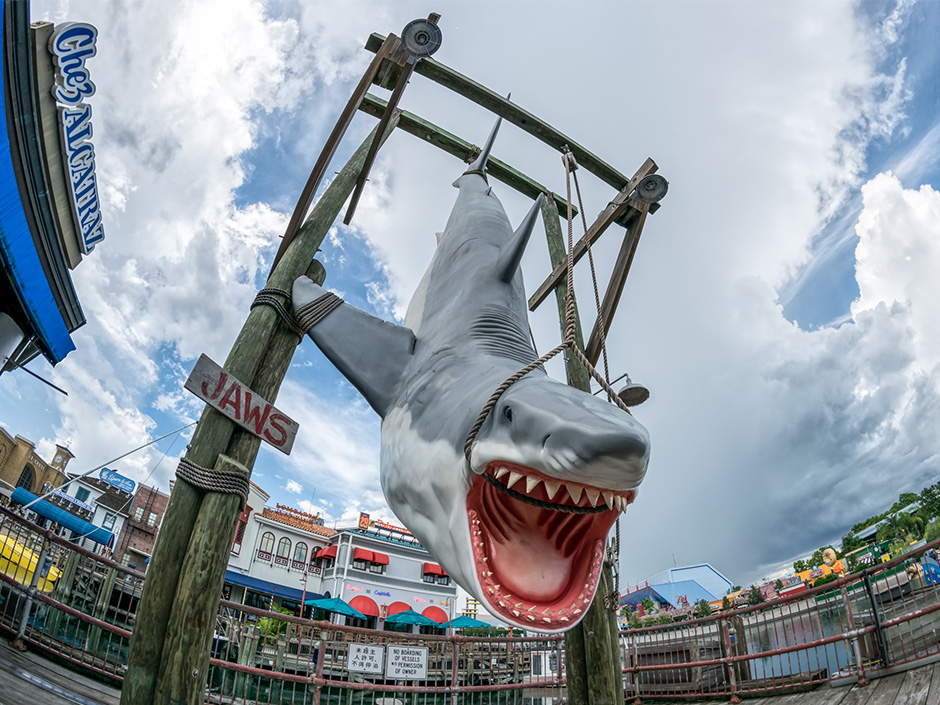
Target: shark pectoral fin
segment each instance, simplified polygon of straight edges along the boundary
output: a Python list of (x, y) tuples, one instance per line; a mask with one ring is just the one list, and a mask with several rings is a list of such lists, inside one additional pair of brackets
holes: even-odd
[(521, 262), (522, 257), (535, 224), (539, 216), (541, 205), (545, 195), (541, 193), (513, 235), (500, 247), (500, 252), (497, 264), (497, 273), (500, 280), (509, 283), (512, 279)]
[[(373, 409), (383, 417), (393, 401), (402, 372), (409, 361), (415, 345), (415, 336), (411, 329), (381, 320), (342, 302), (309, 331), (309, 335), (325, 355), (362, 395)], [(325, 295), (326, 291), (306, 277), (301, 277), (294, 281), (292, 297), (295, 310)]]

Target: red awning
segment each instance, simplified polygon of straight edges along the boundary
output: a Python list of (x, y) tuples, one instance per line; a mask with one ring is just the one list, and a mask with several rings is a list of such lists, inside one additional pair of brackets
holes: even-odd
[(360, 595), (355, 597), (349, 602), (350, 606), (369, 617), (379, 617), (379, 609), (375, 601), (368, 597)]
[(422, 615), (431, 619), (440, 624), (448, 621), (448, 615), (440, 608), (436, 606), (430, 606), (423, 610)]
[(377, 552), (372, 552), (372, 562), (376, 564), (389, 565), (389, 556), (385, 554)]
[(397, 601), (388, 605), (386, 612), (388, 616), (389, 616), (410, 610), (410, 606), (403, 602)]
[(447, 575), (439, 565), (433, 563), (429, 563), (425, 562), (424, 565), (423, 574), (426, 575), (430, 574), (435, 575)]
[(335, 559), (337, 552), (337, 546), (334, 545), (320, 550), (317, 554), (316, 559), (320, 559), (329, 558)]
[(362, 560), (366, 562), (373, 562), (373, 552), (365, 549), (359, 548), (355, 548), (354, 553), (353, 560)]

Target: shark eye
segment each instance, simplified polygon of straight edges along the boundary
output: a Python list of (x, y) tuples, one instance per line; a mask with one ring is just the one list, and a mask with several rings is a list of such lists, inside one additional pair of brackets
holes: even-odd
[(503, 415), (508, 422), (511, 423), (513, 417), (512, 410), (510, 406), (506, 406), (504, 409)]

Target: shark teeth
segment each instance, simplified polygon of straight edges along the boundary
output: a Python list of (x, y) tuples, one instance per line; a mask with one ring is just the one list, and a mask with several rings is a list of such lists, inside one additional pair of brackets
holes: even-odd
[(472, 547), (477, 563), (481, 566), (476, 573), (489, 609), (495, 614), (516, 622), (537, 622), (542, 628), (558, 630), (567, 629), (590, 604), (595, 594), (600, 577), (604, 545), (602, 540), (595, 541), (591, 549), (592, 560), (584, 589), (577, 596), (566, 599), (567, 604), (536, 604), (530, 599), (517, 596), (502, 584), (496, 582), (497, 576), (487, 566), (486, 545), (476, 512), (471, 509), (468, 513)]
[[(547, 478), (535, 472), (528, 472), (521, 466), (509, 467), (493, 463), (486, 471), (492, 479), (497, 480), (504, 488), (520, 492), (524, 489), (524, 494), (534, 499), (552, 504), (558, 504), (560, 508), (568, 506), (577, 506), (587, 508), (597, 508), (603, 511), (612, 511), (623, 512), (633, 500), (636, 491), (616, 491), (553, 478)], [(560, 493), (563, 488), (566, 493)]]

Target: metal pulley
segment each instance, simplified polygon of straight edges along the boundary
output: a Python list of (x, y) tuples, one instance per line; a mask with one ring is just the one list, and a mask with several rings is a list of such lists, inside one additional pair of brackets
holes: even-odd
[(646, 176), (641, 180), (636, 189), (636, 197), (647, 203), (655, 203), (661, 200), (666, 194), (668, 190), (668, 183), (666, 179), (660, 175), (656, 174), (651, 174)]
[(429, 19), (417, 19), (408, 23), (402, 31), (401, 39), (405, 47), (414, 57), (421, 58), (431, 56), (441, 45), (442, 33), (436, 22)]

